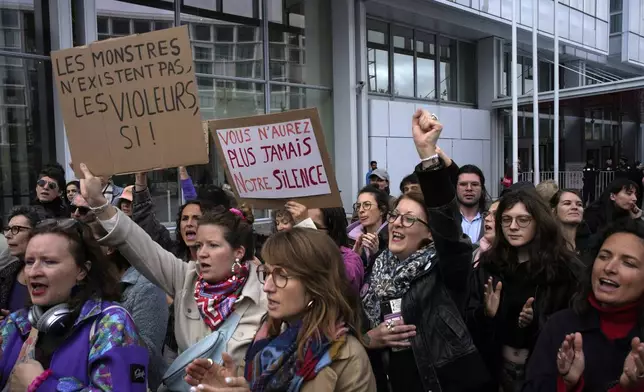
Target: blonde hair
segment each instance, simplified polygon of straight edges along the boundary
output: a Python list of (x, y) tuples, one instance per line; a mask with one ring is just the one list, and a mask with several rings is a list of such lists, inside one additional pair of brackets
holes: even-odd
[(559, 188), (554, 180), (547, 180), (540, 183), (536, 186), (536, 190), (539, 195), (542, 199), (544, 201), (548, 204), (554, 195), (558, 192)]
[[(261, 253), (264, 261), (270, 265), (278, 265), (286, 270), (288, 275), (299, 280), (313, 301), (302, 318), (302, 325), (297, 338), (298, 358), (302, 359), (304, 354), (304, 345), (311, 338), (319, 338), (321, 334), (331, 341), (335, 340), (336, 324), (341, 321), (360, 338), (361, 324), (360, 312), (361, 304), (357, 295), (351, 288), (347, 278), (343, 258), (338, 247), (326, 233), (309, 229), (295, 228), (288, 231), (282, 231), (271, 236), (264, 245)], [(268, 317), (269, 335), (276, 336), (280, 334), (282, 321)]]

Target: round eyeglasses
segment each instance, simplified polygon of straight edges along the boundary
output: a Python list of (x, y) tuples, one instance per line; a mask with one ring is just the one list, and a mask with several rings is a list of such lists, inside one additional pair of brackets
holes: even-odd
[(275, 267), (271, 270), (267, 265), (263, 264), (256, 269), (258, 279), (261, 284), (264, 284), (270, 275), (276, 287), (281, 288), (286, 287), (289, 278), (286, 272), (283, 268), (279, 267)]

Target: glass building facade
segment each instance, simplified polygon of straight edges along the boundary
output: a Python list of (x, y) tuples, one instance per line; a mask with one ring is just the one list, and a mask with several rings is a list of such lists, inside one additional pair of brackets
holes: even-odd
[[(324, 0), (289, 1), (283, 0), (183, 1), (179, 10), (172, 1), (128, 1), (103, 0), (95, 2), (96, 39), (102, 40), (168, 28), (178, 23), (188, 26), (192, 45), (202, 116), (204, 120), (236, 117), (279, 112), (308, 107), (317, 107), (323, 123), (326, 141), (332, 157), (333, 132), (331, 38), (327, 31), (330, 24), (330, 3)], [(47, 162), (56, 160), (52, 96), (51, 64), (48, 55), (50, 51), (48, 31), (49, 21), (48, 6), (52, 1), (19, 2), (0, 0), (2, 34), (0, 38), (0, 65), (3, 77), (0, 86), (0, 177), (2, 197), (0, 211), (8, 211), (11, 206), (28, 202), (35, 183), (38, 168)], [(149, 173), (149, 181), (159, 219), (164, 222), (174, 222), (177, 209), (182, 203), (176, 169), (167, 169)], [(209, 164), (187, 168), (194, 182), (222, 184), (226, 181), (214, 148), (211, 144)], [(82, 25), (83, 3), (71, 2), (75, 46), (80, 43), (78, 32), (87, 27)], [(133, 176), (116, 176), (113, 181), (118, 185), (133, 184)], [(256, 211), (257, 218), (266, 216), (267, 211)]]
[(37, 178), (37, 168), (48, 162), (56, 160), (53, 121), (50, 49), (49, 22), (49, 2), (45, 0), (31, 1), (0, 1), (0, 211), (7, 213), (14, 205), (29, 204)]

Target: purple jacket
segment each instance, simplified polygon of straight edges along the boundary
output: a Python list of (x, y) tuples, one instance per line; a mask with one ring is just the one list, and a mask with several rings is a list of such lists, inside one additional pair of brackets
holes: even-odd
[(346, 274), (351, 286), (358, 295), (363, 284), (364, 274), (364, 266), (362, 260), (359, 255), (349, 248), (342, 246), (340, 248), (343, 258), (346, 271)]
[[(116, 304), (110, 302), (90, 299), (83, 306), (79, 316), (74, 325), (74, 331), (54, 353), (49, 366), (53, 373), (38, 389), (38, 391), (102, 391), (145, 392), (147, 388), (148, 353), (130, 316), (122, 307), (105, 308)], [(11, 314), (0, 323), (0, 332), (3, 338), (0, 362), (0, 389), (4, 389), (21, 349), (31, 330), (31, 325), (28, 320), (28, 309), (23, 309)], [(94, 335), (90, 337), (90, 331), (95, 323)]]

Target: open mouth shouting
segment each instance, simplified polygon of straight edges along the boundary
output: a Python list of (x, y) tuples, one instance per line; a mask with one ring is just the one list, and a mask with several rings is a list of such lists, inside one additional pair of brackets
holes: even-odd
[(46, 293), (48, 286), (44, 284), (35, 282), (31, 282), (29, 286), (32, 297), (40, 297), (46, 294)]
[(612, 293), (616, 291), (620, 286), (621, 285), (617, 282), (613, 280), (606, 278), (600, 278), (599, 280), (599, 284), (598, 289), (603, 292), (608, 293)]

